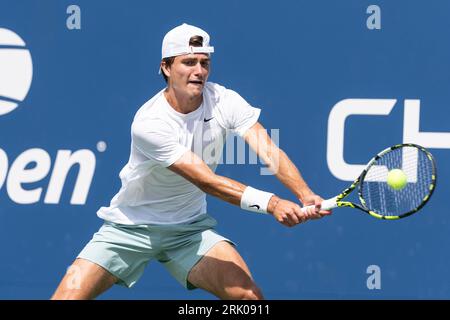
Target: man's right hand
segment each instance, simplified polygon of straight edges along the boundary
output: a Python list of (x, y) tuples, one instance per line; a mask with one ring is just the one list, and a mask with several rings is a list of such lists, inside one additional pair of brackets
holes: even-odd
[(274, 195), (269, 202), (268, 208), (268, 212), (272, 214), (278, 222), (288, 227), (292, 227), (300, 223), (306, 222), (308, 219), (308, 215), (302, 212), (301, 207), (297, 204), (288, 200), (284, 200)]

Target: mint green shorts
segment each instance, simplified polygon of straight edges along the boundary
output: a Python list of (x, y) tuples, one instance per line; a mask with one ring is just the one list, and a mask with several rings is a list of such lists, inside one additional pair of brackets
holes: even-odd
[(106, 221), (77, 257), (87, 260), (99, 265), (119, 279), (118, 284), (131, 287), (136, 283), (143, 273), (145, 268), (150, 261), (154, 259), (162, 263), (173, 276), (187, 289), (196, 289), (187, 280), (188, 275), (193, 266), (217, 243), (221, 241), (226, 241), (234, 245), (234, 243), (218, 234), (213, 230), (217, 223), (215, 219), (205, 214), (191, 222), (181, 224), (165, 225), (129, 225), (117, 224)]

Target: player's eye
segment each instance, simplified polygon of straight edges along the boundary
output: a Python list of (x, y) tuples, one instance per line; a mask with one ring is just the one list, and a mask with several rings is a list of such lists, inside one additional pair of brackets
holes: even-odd
[(197, 62), (196, 60), (184, 60), (183, 63), (184, 64), (188, 66), (195, 66)]

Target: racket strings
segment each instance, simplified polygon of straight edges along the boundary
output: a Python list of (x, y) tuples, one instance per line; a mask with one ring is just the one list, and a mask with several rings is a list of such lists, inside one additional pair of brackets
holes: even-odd
[[(391, 150), (384, 154), (370, 166), (360, 186), (360, 195), (367, 209), (386, 216), (399, 216), (413, 211), (420, 206), (431, 192), (430, 187), (433, 183), (432, 176), (434, 173), (434, 166), (432, 162), (424, 151), (412, 146), (406, 146)], [(393, 169), (401, 169), (405, 174), (407, 178), (407, 184), (403, 189), (396, 190), (389, 186), (386, 181), (388, 172)]]

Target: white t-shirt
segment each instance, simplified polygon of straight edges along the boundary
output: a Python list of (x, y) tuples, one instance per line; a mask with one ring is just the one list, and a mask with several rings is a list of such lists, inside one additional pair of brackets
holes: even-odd
[(162, 90), (142, 106), (136, 114), (131, 129), (132, 138), (130, 158), (120, 173), (122, 187), (112, 200), (109, 207), (101, 207), (96, 214), (101, 218), (118, 224), (170, 224), (187, 222), (206, 212), (206, 194), (193, 184), (167, 168), (175, 162), (188, 150), (196, 153), (214, 171), (221, 156), (227, 133), (232, 132), (241, 136), (258, 121), (260, 109), (252, 107), (236, 92), (214, 83), (207, 82), (203, 91), (203, 103), (198, 109), (187, 114), (176, 112), (167, 101)]

